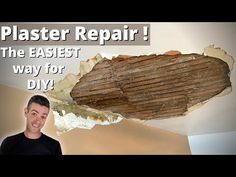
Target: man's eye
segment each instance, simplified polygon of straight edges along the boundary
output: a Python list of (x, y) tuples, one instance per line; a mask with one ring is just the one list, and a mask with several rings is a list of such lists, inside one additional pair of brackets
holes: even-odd
[(32, 116), (36, 116), (37, 114), (33, 112), (34, 113), (31, 113)]
[(43, 116), (40, 118), (45, 119), (47, 118)]

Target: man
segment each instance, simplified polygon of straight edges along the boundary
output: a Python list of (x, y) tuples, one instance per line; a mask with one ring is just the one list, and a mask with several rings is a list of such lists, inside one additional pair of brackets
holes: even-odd
[(8, 137), (4, 139), (1, 145), (0, 153), (3, 154), (12, 154), (33, 155), (62, 155), (61, 147), (59, 142), (50, 137), (47, 136), (41, 132), (46, 120), (49, 113), (50, 108), (50, 104), (47, 98), (44, 97), (40, 95), (36, 95), (31, 97), (28, 103), (26, 108), (24, 110), (24, 114), (26, 118), (26, 128), (24, 132), (11, 136)]

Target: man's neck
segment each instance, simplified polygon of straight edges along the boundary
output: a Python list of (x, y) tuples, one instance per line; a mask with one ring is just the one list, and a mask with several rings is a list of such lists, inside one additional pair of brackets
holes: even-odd
[(26, 130), (25, 129), (24, 134), (25, 136), (30, 139), (36, 139), (41, 138), (39, 137), (43, 134), (41, 132), (33, 133)]

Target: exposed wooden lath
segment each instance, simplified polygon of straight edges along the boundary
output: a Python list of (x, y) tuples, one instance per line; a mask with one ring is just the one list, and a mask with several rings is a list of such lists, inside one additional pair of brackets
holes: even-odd
[(183, 113), (187, 111), (189, 107), (205, 101), (218, 94), (231, 85), (229, 74), (229, 67), (225, 62), (217, 58), (210, 57), (197, 54), (179, 54), (175, 55), (165, 55), (133, 56), (131, 57), (119, 56), (110, 60), (104, 60), (95, 65), (92, 71), (83, 76), (80, 80), (74, 87), (70, 93), (73, 99), (80, 105), (87, 105), (92, 108), (111, 111), (121, 114), (127, 118), (150, 119), (166, 118), (170, 117), (183, 115)]

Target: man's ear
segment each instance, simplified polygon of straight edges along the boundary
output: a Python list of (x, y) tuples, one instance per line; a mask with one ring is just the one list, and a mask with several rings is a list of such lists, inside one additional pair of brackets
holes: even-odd
[(24, 114), (26, 117), (27, 112), (28, 114), (28, 109), (26, 108), (24, 108)]

